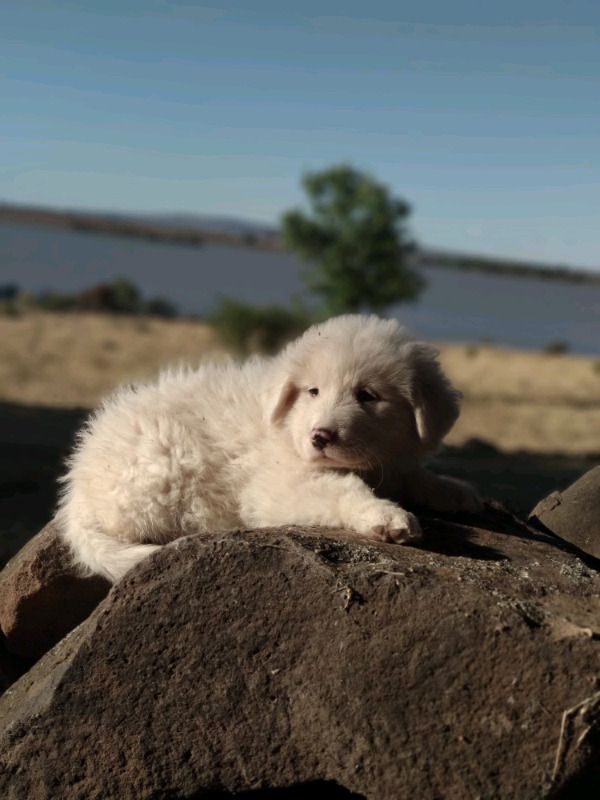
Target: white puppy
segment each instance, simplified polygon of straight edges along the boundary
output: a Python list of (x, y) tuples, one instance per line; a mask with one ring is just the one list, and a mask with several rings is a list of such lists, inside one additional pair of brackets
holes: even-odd
[(427, 473), (421, 465), (425, 456), (436, 449), (459, 415), (459, 395), (441, 372), (433, 348), (414, 341), (395, 320), (382, 320), (374, 316), (347, 315), (314, 326), (274, 358), (254, 358), (241, 365), (204, 365), (197, 370), (165, 371), (156, 383), (122, 388), (102, 405), (81, 432), (64, 481), (57, 521), (80, 566), (115, 580), (160, 546), (183, 535), (226, 528), (289, 525), (319, 525), (350, 529), (371, 539), (398, 542), (414, 541), (421, 533), (415, 517), (391, 500), (403, 500), (442, 511), (476, 511), (482, 501), (468, 484)]

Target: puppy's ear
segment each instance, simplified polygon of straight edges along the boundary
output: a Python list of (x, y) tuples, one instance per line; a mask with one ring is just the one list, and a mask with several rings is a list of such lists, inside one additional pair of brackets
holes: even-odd
[(299, 394), (299, 388), (290, 377), (276, 388), (274, 396), (274, 401), (269, 410), (269, 416), (271, 424), (280, 424), (291, 409)]
[(442, 371), (437, 359), (438, 351), (428, 345), (414, 343), (411, 348), (412, 373), (411, 400), (414, 412), (417, 432), (424, 450), (430, 452), (437, 450), (443, 439), (452, 427), (459, 416), (461, 393), (454, 389)]

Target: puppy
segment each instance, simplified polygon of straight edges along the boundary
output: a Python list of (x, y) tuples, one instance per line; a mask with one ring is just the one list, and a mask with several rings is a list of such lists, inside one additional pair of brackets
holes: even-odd
[(80, 567), (114, 581), (163, 544), (183, 535), (225, 528), (289, 525), (316, 525), (350, 529), (370, 539), (400, 543), (416, 541), (421, 534), (417, 518), (397, 504), (404, 501), (442, 511), (475, 511), (482, 505), (476, 491), (465, 483), (427, 473), (421, 463), (436, 448), (458, 418), (460, 397), (442, 373), (433, 348), (415, 341), (395, 320), (348, 314), (312, 327), (274, 358), (254, 358), (241, 365), (205, 365), (196, 370), (166, 371), (155, 383), (121, 388), (95, 412), (80, 433), (64, 481), (56, 520)]

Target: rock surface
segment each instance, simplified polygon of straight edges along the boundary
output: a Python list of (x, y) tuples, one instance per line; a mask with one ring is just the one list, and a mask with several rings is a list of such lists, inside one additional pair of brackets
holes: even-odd
[(6, 651), (11, 654), (28, 658), (37, 659), (64, 637), (70, 631), (86, 618), (108, 592), (111, 584), (99, 577), (81, 578), (75, 573), (66, 547), (59, 538), (55, 526), (51, 522), (36, 536), (28, 542), (0, 573), (0, 629), (5, 638)]
[(554, 492), (538, 503), (531, 513), (530, 518), (532, 522), (539, 524), (563, 539), (574, 544), (582, 550), (600, 559), (600, 465), (587, 472), (563, 492)]
[(278, 787), (303, 787), (309, 794), (314, 781), (335, 781), (340, 798), (353, 792), (369, 800), (497, 798), (518, 800), (596, 796), (600, 793), (600, 575), (558, 543), (499, 513), (489, 514), (485, 529), (425, 520), (425, 543), (417, 548), (368, 543), (341, 532), (286, 530), (233, 532), (181, 539), (147, 560), (118, 583), (87, 620), (43, 658), (0, 699), (0, 796), (11, 800), (192, 798)]

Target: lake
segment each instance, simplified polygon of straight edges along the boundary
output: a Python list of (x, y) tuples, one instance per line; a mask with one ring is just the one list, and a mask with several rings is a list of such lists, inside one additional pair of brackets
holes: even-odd
[[(219, 293), (254, 303), (286, 302), (291, 295), (302, 291), (300, 276), (303, 266), (290, 255), (229, 246), (208, 244), (201, 247), (182, 246), (48, 228), (0, 223), (0, 283), (15, 283), (24, 291), (37, 292), (46, 288), (62, 292), (75, 292), (119, 275), (128, 277), (142, 290), (144, 297), (163, 296), (176, 303), (182, 312), (204, 313), (213, 308)], [(390, 315), (397, 317), (418, 336), (428, 340), (473, 342), (487, 341), (519, 348), (539, 350), (550, 342), (564, 341), (575, 354), (600, 354), (600, 287), (464, 272), (427, 266), (422, 271), (429, 284), (416, 303), (391, 308)]]

